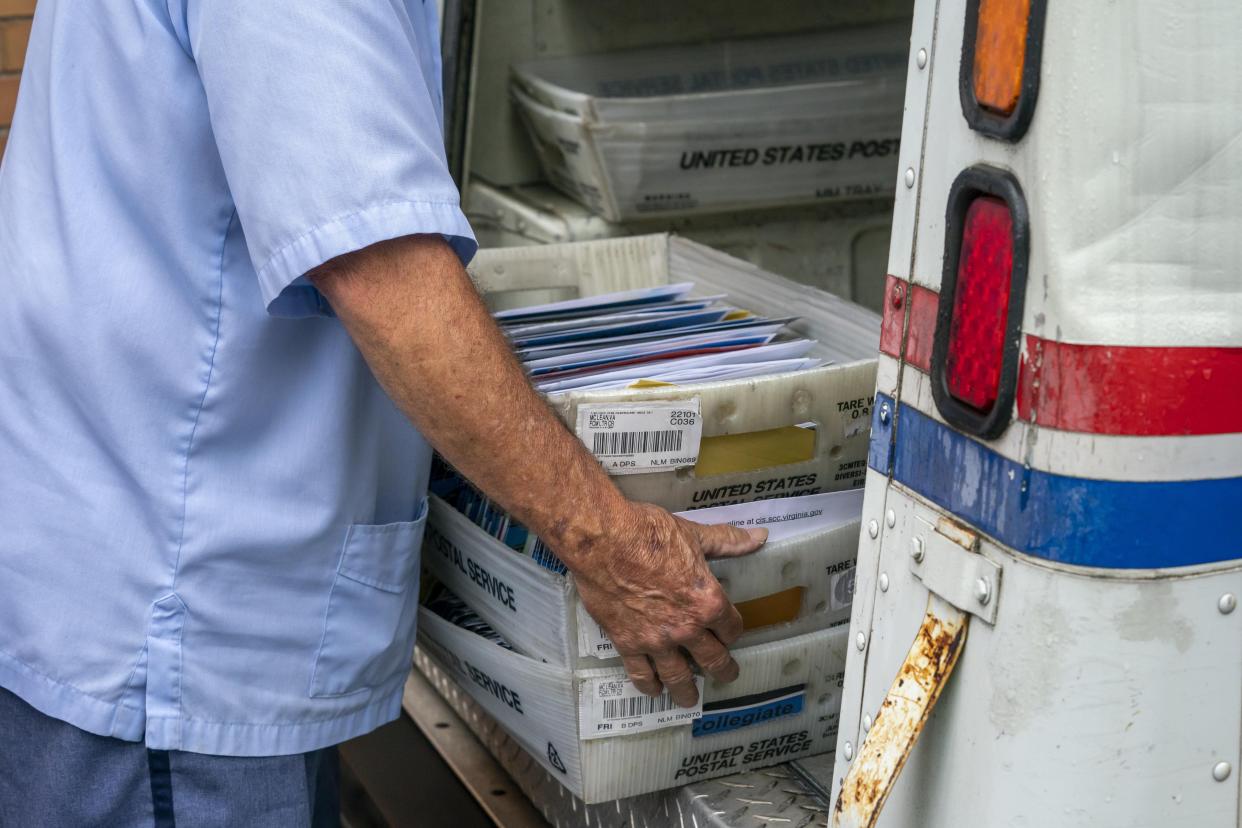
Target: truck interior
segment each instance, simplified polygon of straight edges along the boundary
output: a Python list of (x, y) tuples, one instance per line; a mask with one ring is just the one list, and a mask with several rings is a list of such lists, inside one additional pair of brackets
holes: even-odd
[[(609, 221), (550, 182), (514, 95), (513, 69), (524, 64), (625, 53), (694, 53), (720, 44), (782, 42), (805, 37), (881, 37), (877, 48), (911, 60), (909, 38), (913, 0), (879, 0), (865, 4), (825, 3), (820, 0), (776, 0), (758, 7), (750, 0), (680, 0), (675, 3), (634, 3), (627, 0), (442, 0), (446, 140), (450, 167), (461, 188), (464, 207), (483, 248), (537, 245), (672, 232), (751, 262), (760, 267), (879, 312), (884, 299), (893, 192), (855, 194), (813, 202), (746, 207)], [(734, 800), (771, 799), (764, 813), (797, 824), (827, 824), (832, 754), (639, 797), (624, 804), (584, 805), (574, 799), (433, 663), (421, 655), (409, 683), (403, 719), (342, 747), (347, 820), (355, 827), (386, 825), (544, 825), (550, 812), (559, 824), (623, 825), (664, 823), (660, 815), (683, 812), (702, 826), (734, 824), (720, 820)], [(899, 123), (903, 96), (900, 89), (883, 100)], [(889, 157), (888, 181), (899, 186), (896, 153)], [(753, 117), (764, 118), (761, 94)]]

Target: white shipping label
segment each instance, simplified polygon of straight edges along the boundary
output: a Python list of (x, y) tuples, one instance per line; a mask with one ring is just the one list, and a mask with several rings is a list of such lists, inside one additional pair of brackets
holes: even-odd
[(600, 659), (610, 659), (618, 655), (613, 644), (603, 629), (589, 614), (582, 603), (576, 602), (579, 649), (581, 655), (594, 657)]
[(654, 698), (646, 696), (634, 687), (623, 671), (604, 677), (583, 679), (579, 689), (580, 739), (587, 740), (651, 731), (690, 723), (702, 717), (703, 678), (697, 675), (694, 680), (698, 690), (699, 700), (694, 708), (682, 708), (677, 706), (666, 691)]
[(687, 400), (640, 403), (592, 403), (579, 405), (575, 432), (610, 474), (646, 473), (694, 466), (698, 458), (702, 433), (700, 397)]

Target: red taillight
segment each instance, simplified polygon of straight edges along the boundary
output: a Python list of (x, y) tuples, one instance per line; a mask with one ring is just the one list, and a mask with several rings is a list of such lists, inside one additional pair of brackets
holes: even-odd
[(938, 410), (949, 425), (984, 439), (994, 439), (1004, 432), (1011, 420), (1016, 385), (1030, 243), (1029, 215), (1021, 188), (1011, 172), (995, 167), (981, 164), (961, 171), (949, 192), (940, 296), (931, 357), (932, 392)]
[(995, 405), (1000, 387), (1013, 267), (1013, 220), (1006, 201), (993, 196), (979, 195), (970, 203), (964, 218), (944, 372), (949, 394), (985, 415)]

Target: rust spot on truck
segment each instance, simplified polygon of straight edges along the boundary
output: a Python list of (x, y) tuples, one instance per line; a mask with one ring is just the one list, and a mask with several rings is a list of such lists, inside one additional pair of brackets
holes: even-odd
[(873, 828), (899, 774), (924, 728), (928, 717), (954, 668), (965, 642), (969, 616), (932, 595), (925, 617), (903, 662), (844, 781), (833, 811), (833, 828)]
[(904, 684), (905, 678), (910, 678), (922, 687), (930, 688), (942, 682), (952, 670), (959, 650), (964, 640), (965, 623), (949, 625), (939, 618), (929, 614), (921, 625), (911, 652), (918, 650), (920, 656), (912, 661), (908, 656), (898, 676), (898, 682)]
[(938, 520), (935, 528), (936, 532), (952, 541), (968, 551), (978, 551), (980, 542), (978, 534), (968, 527), (946, 516), (941, 516)]

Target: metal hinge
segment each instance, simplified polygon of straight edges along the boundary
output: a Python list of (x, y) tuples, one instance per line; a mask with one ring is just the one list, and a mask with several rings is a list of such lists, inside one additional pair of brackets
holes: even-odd
[(847, 774), (833, 809), (832, 828), (873, 828), (965, 646), (971, 614), (990, 624), (995, 623), (1001, 581), (1002, 567), (979, 554), (979, 535), (943, 517), (934, 529), (911, 539), (910, 569), (929, 590), (927, 610), (913, 642)]
[(892, 789), (952, 671), (965, 644), (970, 616), (934, 595), (929, 596), (926, 614), (913, 643), (874, 720), (843, 783), (833, 810), (832, 828), (873, 828)]
[(909, 563), (911, 572), (931, 591), (955, 607), (978, 617), (990, 625), (995, 623), (1000, 594), (1002, 567), (978, 553), (979, 539), (976, 533), (942, 517), (934, 530), (914, 537)]

